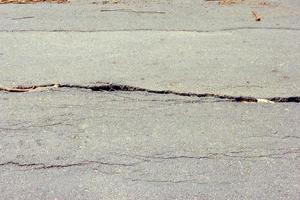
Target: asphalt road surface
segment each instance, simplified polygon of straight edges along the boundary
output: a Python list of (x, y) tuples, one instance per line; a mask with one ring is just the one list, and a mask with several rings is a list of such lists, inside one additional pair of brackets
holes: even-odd
[[(49, 200), (80, 199), (229, 199), (299, 199), (300, 195), (300, 125), (299, 87), (300, 83), (300, 2), (296, 0), (281, 1), (270, 0), (264, 4), (258, 0), (222, 6), (215, 1), (148, 1), (144, 0), (112, 2), (74, 0), (66, 4), (50, 4), (46, 3), (25, 5), (6, 4), (0, 7), (0, 199), (45, 199)], [(285, 103), (269, 99), (280, 97), (293, 100)], [(251, 10), (262, 16), (262, 20), (256, 22)], [(115, 88), (104, 88), (108, 81)]]

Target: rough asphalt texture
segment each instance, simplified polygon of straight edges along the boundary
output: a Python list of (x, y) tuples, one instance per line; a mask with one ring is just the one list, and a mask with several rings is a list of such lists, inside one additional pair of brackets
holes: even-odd
[[(208, 199), (300, 199), (300, 144), (300, 106), (296, 103), (238, 103), (212, 98), (185, 97), (168, 94), (150, 94), (146, 92), (97, 91), (75, 88), (51, 88), (22, 93), (0, 91), (0, 199)], [(162, 1), (122, 1), (117, 4), (75, 0), (67, 4), (0, 5), (0, 87), (61, 83), (85, 85), (100, 82), (111, 82), (130, 85), (149, 89), (262, 97), (282, 97), (299, 96), (300, 74), (300, 2), (296, 0), (269, 0), (269, 5), (262, 5), (254, 1), (233, 5), (221, 6), (214, 2), (188, 0)], [(253, 9), (263, 17), (261, 22), (256, 22), (251, 13)]]

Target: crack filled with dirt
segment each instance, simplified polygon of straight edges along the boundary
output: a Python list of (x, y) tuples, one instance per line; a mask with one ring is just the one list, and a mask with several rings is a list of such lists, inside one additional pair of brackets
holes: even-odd
[(27, 86), (5, 87), (0, 87), (0, 91), (4, 92), (21, 93), (29, 92), (38, 91), (45, 89), (58, 88), (67, 88), (82, 89), (94, 91), (119, 92), (117, 91), (126, 92), (144, 92), (153, 94), (168, 95), (172, 95), (188, 97), (209, 98), (219, 99), (224, 100), (231, 102), (236, 102), (269, 103), (300, 103), (300, 96), (280, 97), (276, 97), (260, 98), (248, 96), (239, 96), (225, 95), (209, 93), (180, 92), (175, 91), (171, 90), (157, 90), (149, 89), (122, 84), (106, 83), (100, 83), (102, 84), (92, 85), (66, 84), (51, 84), (37, 85)]

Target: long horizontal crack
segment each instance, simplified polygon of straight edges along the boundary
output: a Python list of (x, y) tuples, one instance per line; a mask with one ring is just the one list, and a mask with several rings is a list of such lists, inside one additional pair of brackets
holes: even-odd
[(222, 182), (200, 182), (196, 179), (192, 179), (176, 180), (177, 179), (173, 180), (165, 179), (166, 180), (154, 179), (146, 179), (130, 178), (126, 179), (133, 182), (155, 183), (154, 184), (162, 183), (160, 184), (179, 184), (190, 183), (195, 184), (206, 185), (210, 184), (214, 185), (218, 184), (219, 185), (229, 185), (232, 183), (224, 181)]
[(104, 165), (124, 167), (130, 167), (136, 165), (140, 163), (132, 163), (128, 164), (122, 163), (114, 163), (98, 161), (84, 161), (76, 163), (60, 164), (55, 164), (47, 165), (43, 163), (23, 163), (12, 161), (7, 161), (9, 162), (1, 163), (0, 162), (0, 166), (6, 166), (10, 165), (18, 167), (28, 168), (36, 170), (49, 169), (59, 169), (71, 167), (77, 167), (89, 165), (94, 164)]
[(245, 102), (268, 103), (300, 103), (300, 96), (283, 97), (279, 97), (259, 98), (248, 96), (238, 96), (224, 95), (208, 93), (204, 93), (182, 92), (178, 92), (170, 90), (155, 90), (126, 85), (121, 84), (107, 83), (103, 83), (96, 85), (87, 85), (65, 84), (46, 84), (42, 85), (24, 86), (10, 87), (12, 88), (4, 87), (0, 87), (0, 91), (9, 92), (29, 92), (34, 91), (40, 89), (63, 88), (68, 88), (85, 89), (95, 91), (107, 91), (111, 92), (115, 91), (132, 92), (145, 92), (155, 94), (160, 94), (164, 95), (169, 94), (173, 95), (189, 97), (208, 98), (208, 97), (213, 98), (225, 100), (233, 102)]
[(121, 29), (92, 29), (88, 30), (80, 29), (54, 29), (50, 30), (44, 29), (19, 29), (11, 30), (7, 29), (7, 30), (4, 29), (0, 30), (0, 34), (2, 31), (3, 33), (8, 32), (10, 33), (15, 32), (47, 32), (49, 33), (54, 32), (52, 33), (59, 32), (69, 32), (74, 33), (78, 32), (84, 33), (88, 33), (109, 32), (143, 32), (141, 31), (150, 32), (177, 32), (198, 33), (209, 33), (226, 32), (231, 31), (252, 30), (275, 30), (296, 31), (300, 31), (300, 28), (294, 27), (258, 27), (252, 26), (254, 27), (234, 27), (226, 28), (211, 30), (189, 29), (161, 29), (149, 28)]
[(190, 179), (184, 180), (171, 180), (165, 179), (167, 180), (151, 179), (143, 179), (131, 178), (126, 179), (133, 182), (138, 182), (155, 183), (155, 184), (159, 183), (176, 184), (188, 183), (201, 184), (209, 184), (204, 182), (203, 183), (201, 182), (197, 182), (197, 179), (193, 179), (189, 180)]
[(205, 155), (199, 156), (178, 155), (176, 156), (152, 155), (154, 156), (148, 155), (138, 155), (130, 156), (132, 155), (119, 154), (124, 156), (132, 157), (139, 160), (139, 161), (128, 163), (124, 163), (108, 162), (96, 160), (87, 160), (79, 162), (68, 163), (62, 164), (56, 164), (34, 163), (24, 163), (13, 161), (9, 161), (0, 163), (0, 167), (3, 166), (9, 166), (9, 165), (22, 168), (27, 168), (35, 170), (56, 169), (60, 169), (72, 167), (79, 167), (96, 164), (101, 165), (120, 167), (133, 167), (143, 163), (150, 162), (153, 160), (165, 160), (165, 161), (181, 159), (194, 159), (198, 160), (207, 159), (215, 159), (219, 157), (226, 157), (240, 159), (255, 159), (264, 158), (281, 159), (286, 156), (300, 153), (299, 149), (292, 149), (282, 152), (274, 153), (270, 153), (254, 155), (250, 155), (244, 154), (247, 152), (241, 151), (234, 151), (226, 153), (210, 153)]
[(134, 158), (138, 158), (158, 160), (167, 160), (188, 159), (200, 160), (207, 159), (216, 159), (219, 157), (225, 158), (225, 157), (233, 159), (255, 159), (264, 158), (281, 159), (289, 155), (299, 154), (300, 153), (299, 149), (292, 149), (292, 150), (281, 152), (275, 153), (277, 152), (272, 153), (256, 154), (250, 155), (243, 151), (230, 152), (226, 153), (210, 153), (205, 155), (199, 156), (178, 155), (176, 156), (153, 156), (135, 155)]
[(141, 10), (125, 9), (102, 9), (99, 11), (104, 12), (129, 12), (141, 14), (166, 14), (166, 12), (164, 11), (155, 11)]

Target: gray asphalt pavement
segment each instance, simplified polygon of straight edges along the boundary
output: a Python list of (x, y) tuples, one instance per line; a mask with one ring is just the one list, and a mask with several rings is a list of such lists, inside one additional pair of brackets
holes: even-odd
[(152, 95), (145, 93), (95, 92), (80, 90), (57, 90), (35, 92), (23, 94), (9, 93), (1, 94), (0, 103), (3, 107), (0, 123), (1, 170), (0, 177), (1, 199), (84, 199), (271, 199), (296, 199), (299, 194), (299, 108), (298, 104), (248, 104), (217, 101), (213, 99), (201, 99), (168, 95)]
[(0, 74), (2, 85), (8, 86), (47, 83), (70, 83), (83, 84), (101, 81), (127, 84), (152, 89), (167, 89), (184, 92), (213, 93), (236, 95), (247, 95), (263, 97), (282, 96), (294, 96), (300, 94), (300, 70), (299, 66), (300, 56), (300, 46), (298, 42), (294, 42), (290, 38), (300, 41), (300, 31), (280, 30), (236, 30), (207, 33), (170, 31), (172, 32), (158, 31), (122, 31), (83, 33), (72, 33), (24, 32), (4, 33), (0, 34), (0, 41), (3, 46), (0, 64), (4, 72)]
[[(151, 89), (167, 89), (186, 92), (217, 93), (236, 95), (248, 95), (264, 97), (279, 96), (293, 96), (299, 94), (300, 77), (299, 62), (300, 58), (299, 17), (299, 4), (294, 1), (273, 1), (263, 6), (257, 1), (229, 6), (220, 6), (216, 2), (196, 1), (159, 1), (155, 2), (143, 1), (123, 1), (117, 4), (93, 4), (89, 1), (73, 1), (67, 4), (5, 5), (0, 7), (0, 41), (2, 45), (0, 64), (4, 72), (0, 74), (1, 85), (9, 86), (19, 84), (62, 83), (74, 83), (83, 84), (98, 81), (106, 81), (143, 87)], [(264, 16), (261, 22), (256, 22), (251, 14), (252, 9)], [(152, 13), (155, 11), (162, 11), (165, 13)]]
[[(294, 102), (283, 103), (264, 101), (254, 103), (233, 101), (225, 95), (263, 98), (300, 96), (300, 41), (299, 0), (246, 1), (230, 5), (219, 5), (217, 1), (192, 0), (184, 1), (180, 0), (170, 1), (124, 0), (113, 2), (73, 0), (69, 3), (63, 4), (0, 5), (0, 14), (0, 199), (57, 199), (221, 199), (298, 199), (300, 195), (300, 144), (300, 105)], [(86, 85), (99, 86), (105, 82), (128, 85), (146, 89), (143, 91), (107, 90), (93, 91)], [(37, 85), (56, 84), (76, 84), (76, 87), (38, 87)], [(14, 86), (33, 88), (19, 93), (15, 92)], [(250, 11), (254, 11), (263, 17), (261, 21), (257, 22)], [(190, 94), (197, 93), (197, 97)]]

